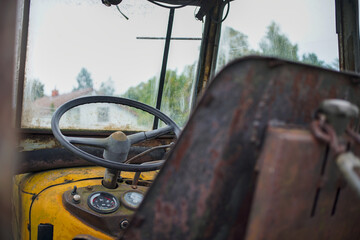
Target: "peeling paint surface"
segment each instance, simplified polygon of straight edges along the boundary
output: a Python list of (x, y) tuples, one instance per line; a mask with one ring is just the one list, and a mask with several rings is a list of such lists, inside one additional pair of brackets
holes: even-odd
[[(233, 62), (226, 67), (213, 79), (204, 95), (194, 111), (163, 168), (133, 219), (136, 224), (130, 226), (122, 239), (244, 239), (248, 228), (256, 185), (257, 173), (255, 168), (260, 155), (267, 126), (272, 121), (299, 126), (306, 128), (311, 121), (314, 112), (322, 100), (329, 98), (347, 99), (360, 107), (360, 77), (355, 75), (340, 73), (307, 65), (294, 63), (271, 58), (253, 57), (246, 57)], [(287, 147), (283, 145), (278, 149), (273, 149), (273, 154), (281, 154), (281, 148)], [(186, 219), (177, 220), (181, 209), (187, 212), (180, 215)], [(270, 167), (269, 172), (276, 175), (277, 169)], [(293, 184), (290, 180), (284, 184)]]

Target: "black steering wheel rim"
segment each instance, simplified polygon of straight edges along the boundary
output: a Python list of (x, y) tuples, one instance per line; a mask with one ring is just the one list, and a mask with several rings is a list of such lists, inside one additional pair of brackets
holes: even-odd
[(74, 145), (67, 140), (65, 136), (61, 133), (59, 125), (60, 120), (63, 115), (69, 110), (75, 107), (86, 104), (97, 103), (110, 103), (119, 104), (136, 108), (142, 110), (151, 114), (157, 117), (161, 120), (166, 124), (172, 127), (174, 132), (177, 137), (179, 137), (181, 130), (178, 126), (173, 120), (163, 113), (157, 109), (143, 103), (138, 102), (134, 100), (124, 98), (109, 96), (88, 96), (74, 99), (60, 106), (54, 113), (51, 122), (51, 128), (54, 136), (65, 148), (82, 158), (97, 165), (112, 169), (123, 171), (136, 172), (152, 171), (161, 168), (162, 163), (149, 163), (145, 165), (129, 164), (122, 163), (109, 160), (95, 156), (84, 151)]

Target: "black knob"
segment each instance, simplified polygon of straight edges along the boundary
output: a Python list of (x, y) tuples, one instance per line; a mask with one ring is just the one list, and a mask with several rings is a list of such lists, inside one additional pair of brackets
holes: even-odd
[(77, 186), (74, 186), (73, 190), (71, 194), (72, 195), (76, 195), (77, 193)]

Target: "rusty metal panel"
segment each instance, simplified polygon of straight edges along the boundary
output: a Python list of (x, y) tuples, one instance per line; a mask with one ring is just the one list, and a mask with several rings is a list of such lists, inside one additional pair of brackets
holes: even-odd
[(310, 122), (314, 111), (322, 100), (329, 98), (337, 98), (346, 99), (360, 106), (360, 76), (341, 73), (306, 65), (269, 58), (247, 57), (233, 62), (222, 70), (213, 80), (196, 108), (164, 166), (143, 201), (123, 239), (244, 239), (256, 178), (255, 166), (260, 150), (265, 129), (270, 120), (275, 119), (282, 122), (307, 126)]
[(357, 224), (360, 220), (360, 203), (354, 191), (349, 187), (345, 185), (331, 152), (329, 152), (327, 146), (315, 139), (309, 131), (305, 130), (270, 127), (268, 131), (265, 143), (260, 157), (261, 165), (252, 207), (246, 240), (273, 239), (360, 239), (360, 229)]
[[(20, 151), (21, 161), (18, 165), (17, 169), (17, 173), (22, 173), (33, 172), (68, 167), (87, 166), (94, 165), (89, 162), (76, 156), (62, 147), (58, 141), (51, 134), (23, 134), (20, 138), (20, 143), (18, 149)], [(153, 147), (161, 145), (166, 145), (174, 140), (172, 136), (163, 136), (163, 137), (146, 141), (131, 147), (128, 156), (129, 159)], [(139, 163), (163, 159), (165, 153), (165, 149), (157, 149), (139, 158), (135, 163)], [(85, 151), (99, 157), (103, 156), (103, 150), (91, 147), (81, 146), (80, 148)]]

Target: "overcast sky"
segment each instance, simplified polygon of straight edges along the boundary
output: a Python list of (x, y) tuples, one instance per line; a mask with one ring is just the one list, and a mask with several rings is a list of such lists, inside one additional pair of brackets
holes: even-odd
[[(139, 83), (159, 74), (163, 55), (164, 40), (137, 40), (136, 37), (165, 37), (169, 10), (157, 7), (144, 0), (123, 0), (119, 8), (128, 16), (129, 20), (122, 17), (115, 7), (109, 8), (101, 4), (101, 0), (31, 0), (31, 7), (28, 52), (26, 71), (26, 79), (38, 79), (45, 84), (45, 93), (49, 95), (52, 89), (57, 88), (62, 94), (71, 91), (76, 85), (76, 77), (82, 67), (88, 69), (93, 79), (96, 89), (103, 82), (110, 78), (116, 83), (116, 93), (123, 93), (131, 86), (135, 86)], [(238, 0), (231, 2), (230, 13), (224, 23), (247, 35), (250, 45), (254, 49), (258, 49), (259, 42), (266, 32), (266, 27), (273, 21), (279, 24), (282, 32), (286, 34), (293, 43), (298, 43), (300, 54), (311, 52), (316, 53), (320, 59), (330, 63), (337, 58), (337, 37), (335, 31), (335, 13), (333, 0)], [(183, 67), (194, 63), (198, 57), (200, 41), (172, 41), (168, 67), (182, 72)], [(173, 32), (173, 37), (201, 37), (203, 23), (194, 19), (194, 7), (176, 10)]]
[[(169, 10), (157, 7), (149, 3), (144, 6), (137, 6), (139, 1), (129, 0), (124, 0), (120, 7), (123, 12), (128, 16), (129, 20), (122, 17), (115, 7), (109, 8), (101, 4), (101, 1), (74, 1), (32, 0), (27, 67), (26, 75), (28, 79), (38, 79), (45, 84), (45, 94), (50, 94), (51, 90), (56, 87), (62, 93), (70, 91), (76, 86), (76, 77), (82, 67), (86, 68), (91, 74), (95, 84), (95, 88), (111, 77), (116, 83), (117, 93), (121, 93), (129, 88), (160, 73), (163, 55), (164, 40), (137, 40), (136, 37), (166, 37)], [(183, 43), (177, 41), (172, 43), (169, 62), (169, 67), (181, 71), (184, 65), (192, 64), (198, 56), (200, 41), (187, 41)], [(194, 19), (193, 15), (194, 9), (182, 9), (176, 12), (173, 31), (173, 37), (201, 37), (202, 23)], [(184, 20), (178, 21), (178, 15), (189, 15)]]
[(258, 48), (258, 44), (266, 31), (266, 27), (273, 21), (280, 25), (281, 31), (288, 36), (292, 43), (297, 43), (299, 47), (299, 55), (306, 53), (313, 52), (317, 54), (319, 58), (329, 63), (338, 57), (337, 38), (335, 20), (335, 0), (241, 0), (237, 0), (231, 4), (229, 16), (224, 23), (224, 25), (229, 25), (241, 32), (245, 33), (248, 37), (249, 42), (252, 48)]

